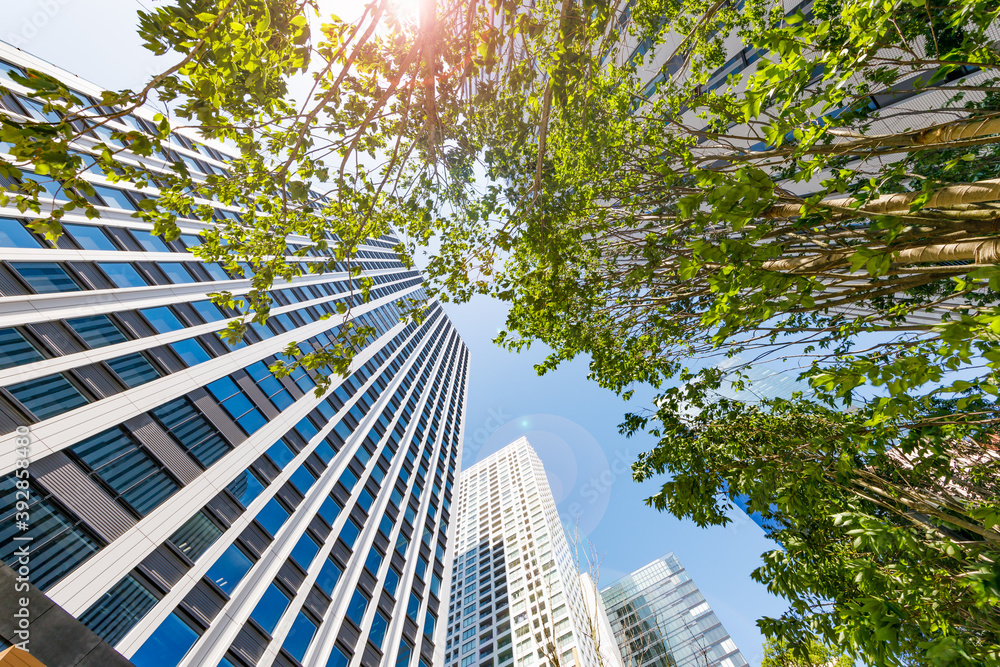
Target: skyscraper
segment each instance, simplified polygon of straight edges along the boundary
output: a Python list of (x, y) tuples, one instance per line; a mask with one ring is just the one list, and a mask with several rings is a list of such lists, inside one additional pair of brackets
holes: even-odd
[(613, 583), (600, 592), (625, 665), (629, 667), (744, 667), (748, 664), (698, 589), (676, 557), (668, 553)]
[(599, 665), (584, 604), (575, 557), (566, 538), (541, 461), (525, 438), (521, 438), (462, 472), (458, 490), (456, 551), (447, 624), (446, 667), (567, 666), (593, 667)]
[[(42, 214), (0, 210), (0, 557), (16, 570), (25, 544), (30, 554), (30, 584), (140, 667), (185, 665), (214, 667), (387, 665), (428, 667), (443, 657), (442, 590), (450, 554), (449, 511), (455, 472), (459, 465), (469, 358), (466, 347), (436, 302), (420, 322), (400, 321), (406, 299), (424, 297), (419, 273), (405, 269), (393, 252), (394, 238), (367, 239), (355, 261), (374, 282), (369, 303), (362, 302), (345, 271), (303, 276), (273, 287), (274, 307), (267, 325), (253, 325), (244, 343), (230, 348), (217, 335), (232, 315), (209, 301), (209, 292), (248, 293), (251, 281), (190, 255), (203, 223), (182, 219), (180, 239), (168, 243), (131, 215), (150, 192), (91, 174), (100, 220), (69, 212), (62, 220), (65, 234), (56, 246), (30, 231), (27, 221)], [(315, 397), (315, 372), (301, 369), (280, 380), (267, 370), (290, 342), (323, 347), (344, 322), (336, 305), (350, 304), (349, 318), (376, 330), (349, 370), (323, 397)], [(226, 175), (227, 149), (202, 143), (194, 133), (172, 135), (167, 158), (182, 159), (194, 173)], [(25, 66), (54, 75), (93, 103), (99, 89), (39, 60), (0, 44), (0, 75)], [(0, 113), (42, 120), (46, 113), (7, 77)], [(150, 130), (153, 115), (139, 111), (120, 118), (121, 128)], [(59, 638), (35, 637), (31, 647), (60, 659)], [(138, 161), (154, 172), (167, 161), (133, 156), (125, 146), (117, 159)], [(87, 154), (105, 134), (82, 137), (73, 148)], [(206, 200), (220, 218), (238, 218), (241, 212)], [(289, 251), (313, 244), (308, 238), (288, 237)], [(302, 261), (323, 255), (314, 247)]]

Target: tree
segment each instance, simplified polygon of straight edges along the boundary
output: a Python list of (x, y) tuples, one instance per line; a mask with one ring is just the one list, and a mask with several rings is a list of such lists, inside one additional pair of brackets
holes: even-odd
[[(988, 444), (935, 439), (934, 429), (928, 428), (917, 446), (900, 449), (899, 426), (869, 424), (863, 414), (832, 410), (808, 401), (780, 399), (753, 405), (722, 400), (693, 416), (672, 414), (667, 407), (658, 414), (660, 443), (635, 464), (636, 479), (644, 480), (666, 472), (671, 477), (649, 501), (655, 507), (703, 525), (724, 524), (736, 498), (745, 498), (749, 510), (762, 514), (768, 535), (783, 547), (766, 554), (752, 577), (791, 602), (783, 617), (758, 621), (765, 633), (802, 658), (814, 644), (835, 645), (871, 664), (996, 664), (1000, 642), (1000, 534), (995, 530), (1000, 514), (1000, 454)], [(961, 474), (940, 475), (941, 461), (963, 460)], [(954, 406), (941, 406), (943, 414)]]
[(765, 642), (764, 649), (764, 657), (761, 663), (761, 667), (850, 667), (854, 664), (850, 659), (833, 649), (815, 642), (811, 643), (805, 656), (796, 656), (787, 645), (779, 640), (770, 639)]

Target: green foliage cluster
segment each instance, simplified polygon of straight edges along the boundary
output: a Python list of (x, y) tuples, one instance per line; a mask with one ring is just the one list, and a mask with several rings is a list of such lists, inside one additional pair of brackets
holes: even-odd
[[(764, 516), (783, 548), (769, 554), (755, 576), (792, 603), (786, 616), (760, 620), (763, 631), (803, 654), (815, 641), (876, 665), (1000, 665), (996, 439), (1000, 321), (1000, 216), (997, 4), (986, 0), (816, 0), (804, 13), (767, 0), (490, 1), (424, 1), (415, 17), (373, 0), (356, 23), (318, 16), (312, 0), (180, 0), (140, 15), (146, 47), (179, 60), (140, 91), (106, 92), (96, 105), (37, 72), (14, 78), (38, 104), (44, 119), (1, 119), (0, 134), (14, 160), (0, 163), (1, 200), (33, 215), (35, 228), (55, 238), (66, 214), (96, 216), (87, 169), (149, 189), (138, 216), (167, 238), (177, 236), (179, 218), (213, 223), (196, 254), (234, 270), (249, 264), (253, 289), (244, 300), (222, 293), (217, 299), (246, 312), (227, 331), (232, 340), (269, 315), (269, 290), (277, 281), (351, 262), (362, 240), (397, 230), (404, 262), (423, 247), (434, 296), (460, 301), (482, 293), (510, 302), (509, 322), (497, 342), (515, 351), (540, 341), (552, 350), (540, 373), (582, 354), (590, 359), (591, 379), (628, 397), (638, 383), (659, 389), (654, 410), (626, 417), (623, 433), (650, 431), (660, 443), (635, 464), (638, 480), (669, 478), (649, 500), (654, 506), (707, 525), (726, 522), (726, 509), (739, 496)], [(748, 364), (792, 362), (811, 388), (808, 397), (750, 405), (718, 398), (729, 381), (745, 382)], [(238, 149), (227, 176), (198, 181), (166, 150), (170, 132), (185, 127)], [(370, 332), (345, 329), (340, 342), (283, 364), (344, 371)], [(153, 135), (109, 125), (155, 95), (173, 106)], [(330, 256), (304, 264), (285, 258), (287, 235), (305, 235)], [(714, 73), (731, 58), (723, 44), (737, 34), (754, 66), (724, 79)], [(243, 209), (242, 220), (212, 221), (209, 199)], [(115, 159), (126, 150), (136, 156), (167, 158), (168, 172)], [(305, 100), (291, 94), (293, 79), (310, 83)]]

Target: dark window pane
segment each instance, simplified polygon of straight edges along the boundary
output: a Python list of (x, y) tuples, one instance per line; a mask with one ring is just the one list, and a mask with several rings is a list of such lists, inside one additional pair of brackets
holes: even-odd
[(336, 646), (334, 646), (328, 659), (325, 667), (347, 667), (349, 664), (349, 660), (341, 650)]
[(231, 448), (221, 435), (195, 407), (187, 398), (179, 398), (155, 409), (151, 412), (163, 425), (182, 448), (188, 452), (206, 468), (226, 454)]
[(11, 265), (37, 293), (42, 294), (75, 291), (80, 291), (80, 287), (75, 283), (58, 263), (42, 263), (12, 262)]
[(80, 621), (108, 643), (114, 645), (156, 605), (157, 598), (129, 574), (115, 585), (79, 617)]
[(284, 649), (297, 660), (302, 660), (317, 629), (316, 625), (306, 616), (300, 611), (291, 627), (283, 645)]
[(346, 612), (347, 617), (360, 627), (362, 619), (364, 615), (369, 600), (361, 590), (355, 590)]
[(147, 286), (148, 283), (131, 264), (115, 262), (101, 262), (98, 265), (109, 277), (117, 288), (125, 288)]
[(379, 612), (376, 612), (372, 622), (371, 628), (369, 634), (369, 639), (376, 647), (381, 648), (388, 622), (386, 618)]
[(129, 388), (133, 388), (159, 378), (160, 374), (142, 354), (136, 353), (109, 360), (107, 363)]
[(196, 561), (222, 534), (222, 530), (211, 521), (203, 511), (199, 511), (176, 531), (168, 540), (172, 543), (192, 561)]
[(0, 539), (0, 559), (16, 570), (18, 566), (17, 548), (23, 543), (12, 539), (16, 536), (26, 537), (31, 549), (31, 582), (43, 591), (47, 589), (100, 549), (102, 545), (79, 525), (78, 521), (33, 485), (28, 484), (30, 520), (27, 531), (20, 531), (15, 523), (17, 480), (14, 473), (0, 479)]
[(40, 361), (43, 357), (16, 329), (8, 328), (0, 330), (0, 369)]
[(59, 373), (41, 378), (9, 386), (8, 391), (40, 420), (47, 419), (87, 404), (88, 400)]
[(67, 319), (67, 323), (92, 349), (127, 341), (126, 337), (110, 319), (104, 315)]
[(179, 485), (142, 449), (127, 435), (116, 427), (89, 438), (71, 447), (70, 451), (123, 501), (143, 517), (179, 489)]

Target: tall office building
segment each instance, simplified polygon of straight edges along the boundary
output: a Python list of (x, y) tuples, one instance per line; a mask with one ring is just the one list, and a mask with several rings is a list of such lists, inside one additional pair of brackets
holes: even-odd
[[(152, 190), (107, 181), (99, 171), (89, 176), (102, 217), (95, 221), (71, 211), (63, 219), (65, 234), (56, 247), (27, 228), (31, 213), (0, 209), (0, 558), (15, 570), (28, 566), (31, 585), (135, 665), (216, 667), (389, 665), (427, 667), (443, 660), (445, 565), (450, 559), (449, 512), (455, 471), (459, 468), (469, 356), (466, 347), (437, 303), (421, 322), (400, 322), (404, 299), (423, 296), (420, 274), (405, 269), (391, 250), (395, 238), (368, 239), (356, 260), (375, 283), (368, 304), (351, 291), (346, 271), (300, 277), (273, 287), (274, 308), (266, 326), (253, 325), (245, 342), (231, 349), (217, 335), (231, 315), (207, 299), (210, 292), (248, 293), (250, 281), (192, 257), (202, 223), (181, 220), (181, 238), (168, 243), (131, 215)], [(301, 370), (279, 381), (267, 369), (292, 340), (318, 347), (329, 343), (344, 317), (321, 318), (350, 303), (350, 318), (376, 330), (350, 369), (322, 398), (314, 396), (314, 372)], [(123, 150), (118, 159), (142, 164), (155, 173), (180, 158), (197, 174), (226, 174), (226, 149), (200, 143), (195, 134), (174, 134), (165, 158), (142, 158)], [(23, 65), (57, 76), (86, 100), (100, 89), (5, 45), (0, 48), (0, 76)], [(50, 667), (78, 662), (66, 636), (41, 636), (40, 624), (29, 648)], [(43, 119), (47, 113), (7, 76), (0, 104), (8, 116)], [(121, 129), (150, 129), (151, 117), (140, 111), (121, 118)], [(104, 129), (74, 145), (84, 154), (109, 137)], [(241, 212), (206, 200), (219, 217), (238, 218)], [(311, 243), (308, 238), (289, 237), (289, 251)], [(19, 476), (20, 461), (29, 459), (27, 477)], [(314, 247), (302, 261), (322, 256)], [(30, 566), (20, 559), (27, 544)]]
[(609, 585), (600, 592), (623, 660), (626, 667), (744, 667), (748, 664), (679, 561), (671, 552)]
[(531, 667), (597, 667), (600, 663), (593, 643), (574, 555), (571, 551), (540, 459), (525, 438), (521, 438), (462, 472), (458, 490), (456, 550), (447, 623), (446, 667)]

